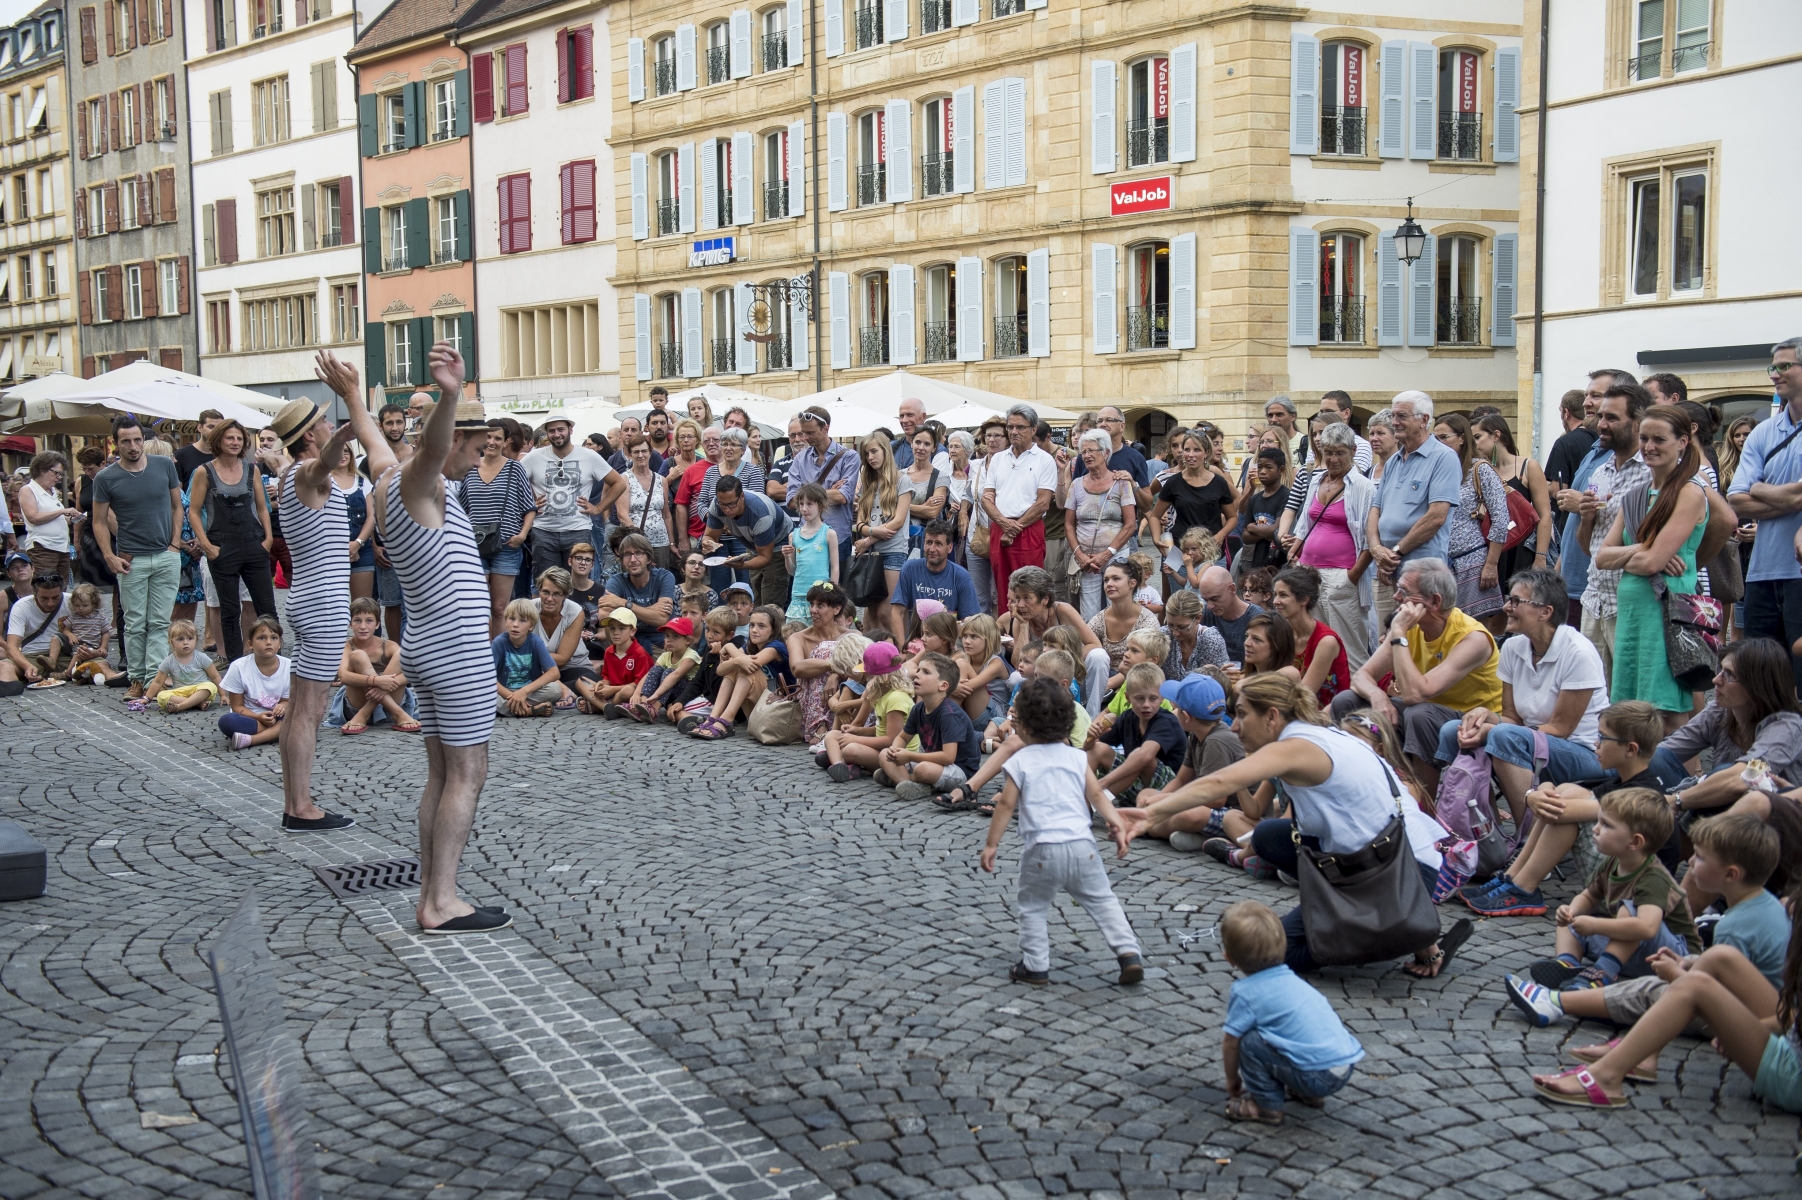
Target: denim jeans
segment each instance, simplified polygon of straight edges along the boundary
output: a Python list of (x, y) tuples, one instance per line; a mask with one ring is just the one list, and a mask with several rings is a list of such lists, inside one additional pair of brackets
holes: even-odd
[[(1252, 851), (1267, 865), (1292, 875), (1296, 873), (1298, 854), (1292, 837), (1293, 823), (1290, 819), (1268, 819), (1259, 822), (1254, 829), (1250, 845)], [(1294, 972), (1301, 973), (1313, 970), (1316, 966), (1308, 947), (1302, 910), (1299, 904), (1281, 918), (1287, 941), (1285, 962)], [(1423, 883), (1430, 890), (1437, 881), (1437, 871), (1417, 862)], [(1319, 849), (1318, 840), (1310, 835), (1303, 835), (1301, 841), (1312, 849)]]
[(1351, 1078), (1355, 1063), (1323, 1070), (1300, 1067), (1288, 1059), (1253, 1028), (1239, 1040), (1239, 1067), (1244, 1088), (1264, 1111), (1283, 1111), (1286, 1092), (1293, 1091), (1298, 1097), (1324, 1098), (1341, 1089)]
[[(1602, 778), (1603, 770), (1593, 750), (1569, 740), (1547, 735), (1548, 759), (1546, 774), (1552, 783), (1592, 783)], [(1484, 749), (1491, 758), (1530, 770), (1535, 769), (1533, 730), (1521, 725), (1501, 724), (1490, 728)], [(1451, 720), (1441, 726), (1435, 761), (1440, 766), (1448, 765), (1461, 752), (1456, 738), (1461, 721)]]
[[(1689, 953), (1686, 940), (1672, 932), (1667, 925), (1662, 924), (1652, 937), (1641, 942), (1633, 954), (1622, 963), (1619, 979), (1630, 979), (1649, 975), (1653, 973), (1646, 960), (1657, 949), (1669, 949), (1680, 957)], [(1580, 937), (1584, 959), (1593, 961), (1606, 951), (1612, 939), (1605, 935), (1593, 934)], [(1619, 915), (1630, 918), (1637, 914), (1635, 902), (1629, 899), (1623, 901), (1616, 914), (1602, 913), (1597, 915), (1608, 917)]]
[(124, 650), (128, 673), (134, 683), (148, 687), (158, 666), (169, 654), (167, 634), (180, 577), (181, 555), (173, 551), (134, 554), (128, 571), (118, 576), (120, 599), (125, 619)]
[[(1770, 637), (1786, 647), (1792, 646), (1802, 635), (1802, 579), (1747, 581), (1744, 603), (1743, 637)], [(1797, 688), (1802, 688), (1802, 656), (1791, 654), (1792, 672)]]

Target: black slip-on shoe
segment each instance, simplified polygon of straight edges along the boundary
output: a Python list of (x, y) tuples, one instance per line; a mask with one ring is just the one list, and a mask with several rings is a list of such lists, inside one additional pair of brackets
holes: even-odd
[(452, 919), (434, 927), (420, 926), (420, 933), (438, 935), (450, 935), (491, 932), (511, 926), (513, 922), (512, 917), (502, 909), (486, 908)]
[(322, 817), (311, 819), (299, 818), (284, 814), (282, 820), (282, 827), (285, 832), (297, 833), (302, 832), (326, 832), (347, 829), (356, 825), (355, 819), (341, 814), (325, 813)]
[(1022, 962), (1018, 962), (1009, 969), (1009, 976), (1010, 980), (1035, 986), (1043, 986), (1049, 983), (1049, 971), (1034, 971), (1026, 968)]

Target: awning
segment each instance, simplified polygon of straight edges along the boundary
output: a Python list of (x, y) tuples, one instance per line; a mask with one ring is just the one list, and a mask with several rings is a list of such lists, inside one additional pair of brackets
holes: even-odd
[(33, 437), (19, 435), (0, 436), (0, 453), (36, 454), (38, 445)]

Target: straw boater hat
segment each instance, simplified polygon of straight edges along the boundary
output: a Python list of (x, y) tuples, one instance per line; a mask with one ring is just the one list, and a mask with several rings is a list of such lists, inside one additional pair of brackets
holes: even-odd
[(274, 431), (285, 448), (292, 449), (295, 444), (326, 413), (322, 407), (310, 400), (302, 398), (291, 401), (281, 409), (269, 426)]
[(488, 430), (485, 406), (481, 402), (472, 400), (462, 400), (456, 405), (454, 429), (460, 431)]

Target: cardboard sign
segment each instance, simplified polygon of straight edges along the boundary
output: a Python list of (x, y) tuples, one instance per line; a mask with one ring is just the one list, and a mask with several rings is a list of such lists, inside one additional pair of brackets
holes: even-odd
[(1110, 208), (1112, 216), (1171, 209), (1173, 202), (1173, 184), (1170, 175), (1146, 179), (1111, 184), (1110, 189)]

